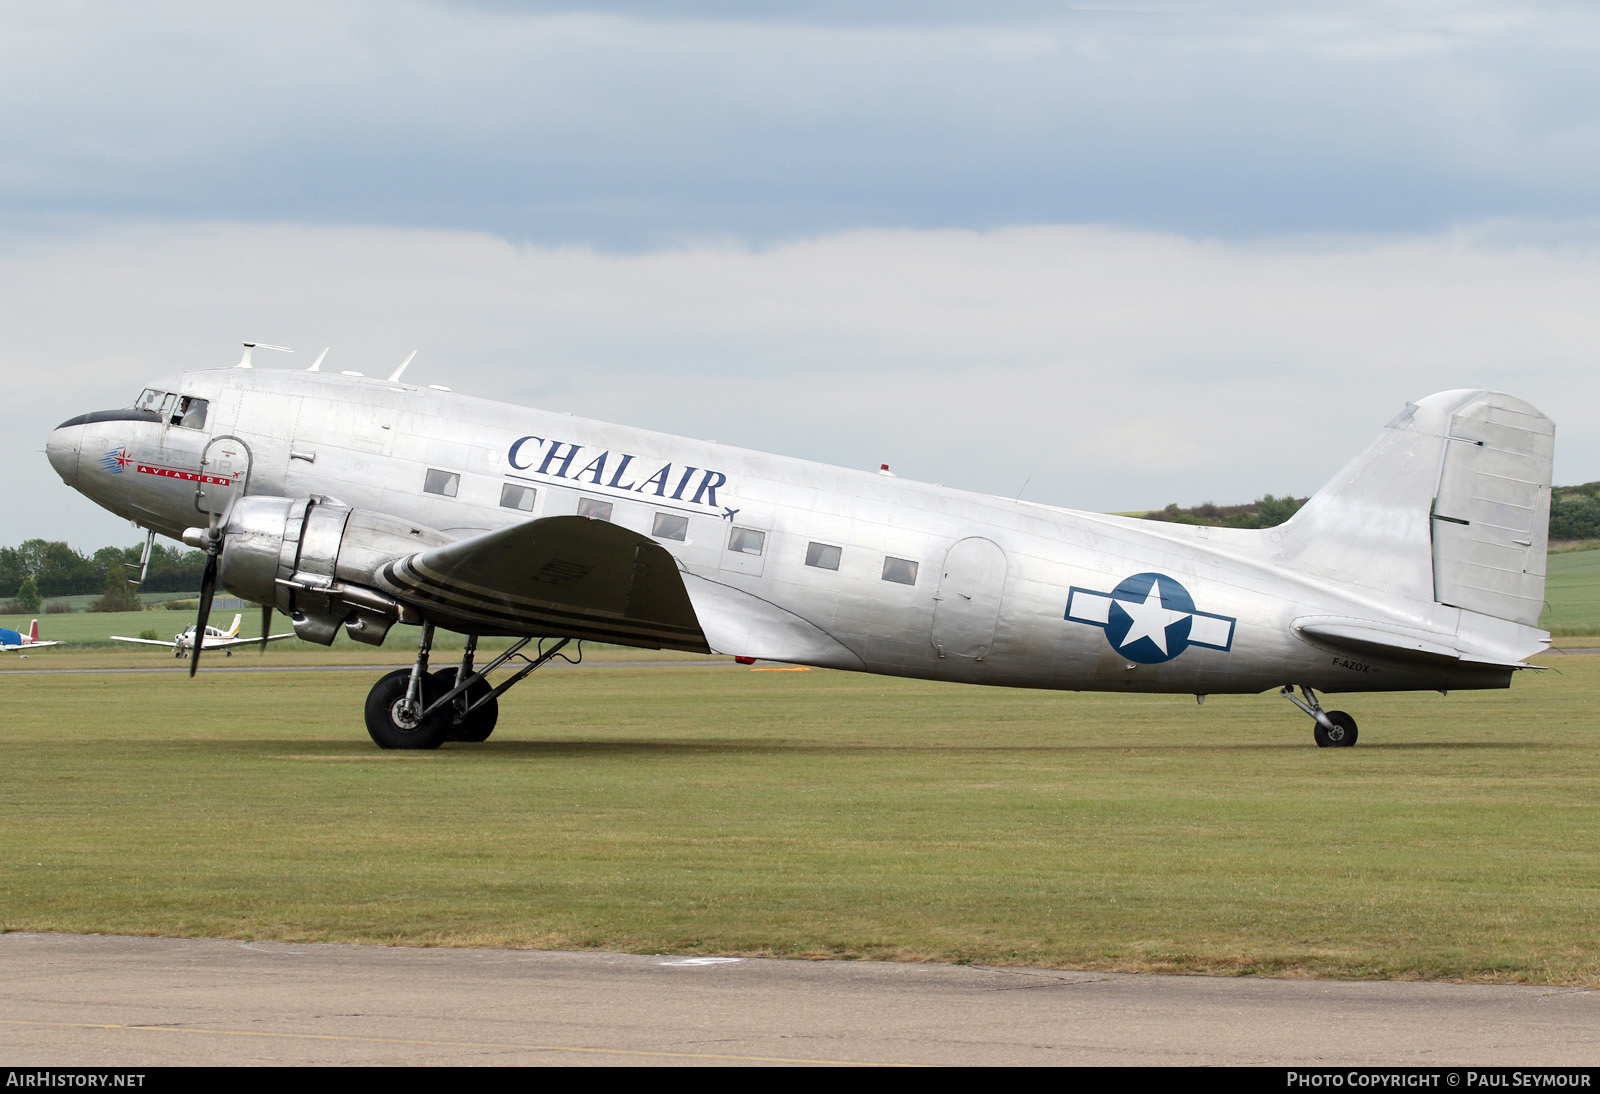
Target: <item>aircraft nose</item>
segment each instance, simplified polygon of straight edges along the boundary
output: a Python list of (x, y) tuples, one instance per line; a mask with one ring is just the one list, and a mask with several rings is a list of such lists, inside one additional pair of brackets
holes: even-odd
[(79, 455), (85, 427), (70, 420), (53, 431), (47, 440), (46, 451), (51, 465), (67, 485), (76, 487), (79, 473)]

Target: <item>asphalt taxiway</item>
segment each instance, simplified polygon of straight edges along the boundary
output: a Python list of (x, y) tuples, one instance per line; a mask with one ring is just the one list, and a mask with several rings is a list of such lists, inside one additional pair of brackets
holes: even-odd
[(1455, 1065), (1594, 1066), (1600, 1063), (1600, 992), (1579, 988), (1127, 975), (1023, 968), (470, 949), (430, 949), (18, 933), (0, 935), (0, 1060), (11, 1066), (311, 1065), (792, 1065), (1223, 1064), (1276, 1066)]

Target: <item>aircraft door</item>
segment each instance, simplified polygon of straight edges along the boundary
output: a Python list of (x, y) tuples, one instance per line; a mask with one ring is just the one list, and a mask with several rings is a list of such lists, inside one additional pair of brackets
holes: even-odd
[(942, 657), (953, 656), (983, 661), (992, 649), (1007, 576), (1007, 562), (1003, 550), (990, 539), (971, 537), (958, 542), (947, 553), (937, 594), (932, 627), (932, 643)]
[(232, 436), (219, 436), (209, 441), (202, 456), (195, 496), (196, 509), (202, 513), (221, 515), (233, 497), (244, 494), (248, 486), (251, 467), (251, 455), (248, 446), (239, 438)]

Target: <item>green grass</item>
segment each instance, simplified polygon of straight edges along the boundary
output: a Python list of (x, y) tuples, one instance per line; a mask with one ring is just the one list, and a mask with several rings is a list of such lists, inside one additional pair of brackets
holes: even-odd
[(1313, 748), (1309, 720), (1273, 696), (1193, 698), (1078, 695), (960, 687), (827, 672), (619, 668), (549, 670), (509, 694), (492, 741), (423, 755), (375, 751), (359, 724), (368, 675), (0, 676), (8, 724), (0, 743), (0, 928), (448, 945), (460, 944), (966, 961), (1130, 970), (1493, 980), (1600, 985), (1600, 758), (1593, 739), (1600, 657), (1550, 657), (1562, 673), (1527, 674), (1505, 693), (1343, 697), (1362, 725), (1362, 744), (1348, 751)]
[(1540, 620), (1540, 626), (1556, 635), (1600, 635), (1600, 550), (1591, 549), (1558, 553), (1549, 555), (1545, 595), (1547, 607)]

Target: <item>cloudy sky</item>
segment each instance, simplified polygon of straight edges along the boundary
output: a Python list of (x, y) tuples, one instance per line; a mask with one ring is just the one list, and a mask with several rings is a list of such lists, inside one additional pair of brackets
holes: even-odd
[(329, 367), (385, 372), (416, 348), (407, 380), (746, 446), (1079, 508), (1121, 510), (1315, 491), (1408, 400), (1448, 387), (1498, 387), (1534, 402), (1558, 421), (1557, 481), (1600, 479), (1600, 15), (1590, 5), (1409, 0), (1404, 3), (661, 2), (635, 4), (320, 2), (0, 5), (0, 420), (13, 452), (0, 488), (0, 543), (45, 535), (86, 549), (139, 537), (58, 482), (41, 453), (48, 429), (73, 413), (126, 404), (153, 375), (233, 363), (243, 339), (295, 346), (297, 356), (261, 364), (302, 368), (326, 344)]

